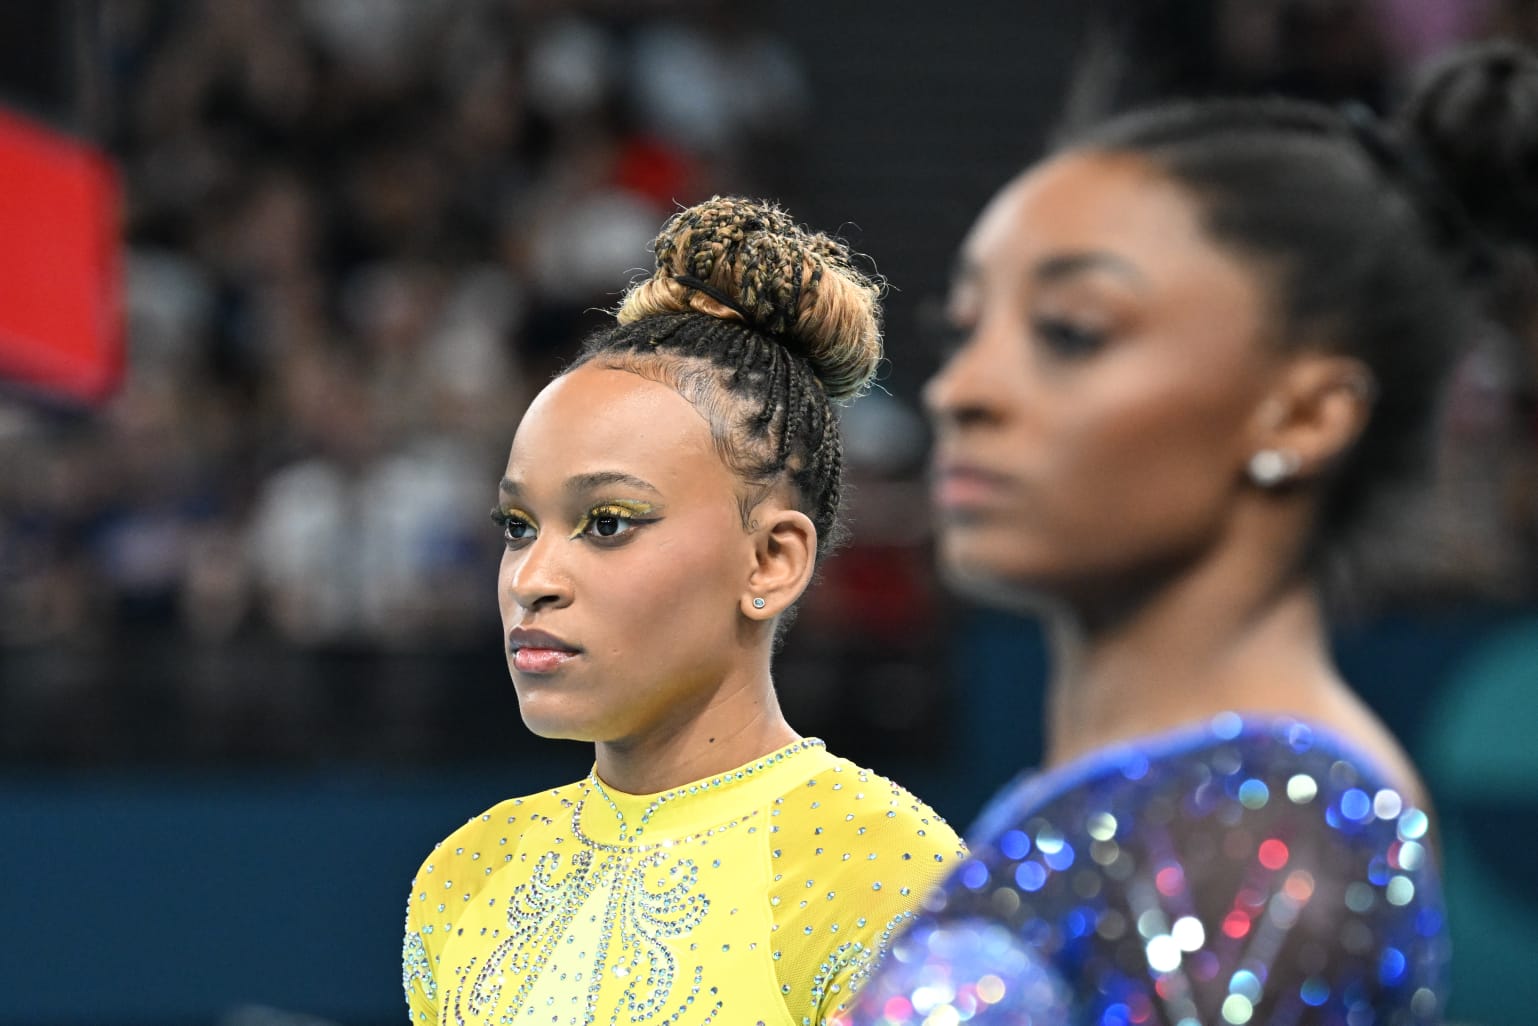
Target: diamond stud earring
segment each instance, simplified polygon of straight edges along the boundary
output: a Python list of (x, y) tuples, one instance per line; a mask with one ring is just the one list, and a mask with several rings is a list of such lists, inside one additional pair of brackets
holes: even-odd
[(1248, 476), (1257, 485), (1264, 488), (1275, 488), (1290, 479), (1299, 469), (1302, 461), (1298, 454), (1290, 450), (1280, 449), (1262, 449), (1254, 454), (1249, 461), (1247, 467)]

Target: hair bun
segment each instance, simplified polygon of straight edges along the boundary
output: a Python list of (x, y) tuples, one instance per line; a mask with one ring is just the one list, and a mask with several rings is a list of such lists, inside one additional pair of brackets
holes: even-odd
[(1404, 127), (1431, 161), (1441, 183), (1452, 192), (1482, 236), (1495, 241), (1516, 242), (1527, 247), (1538, 246), (1538, 55), (1512, 42), (1493, 42), (1464, 47), (1433, 65), (1407, 104), (1401, 119)]
[[(880, 308), (881, 283), (854, 267), (855, 256), (841, 239), (801, 228), (774, 203), (731, 197), (717, 197), (674, 214), (664, 225), (653, 244), (656, 268), (651, 277), (630, 288), (616, 316), (622, 324), (653, 315), (694, 311), (723, 319), (743, 321), (806, 358), (831, 400), (858, 395), (873, 376), (882, 355)], [(692, 287), (678, 278), (702, 282), (707, 288)]]

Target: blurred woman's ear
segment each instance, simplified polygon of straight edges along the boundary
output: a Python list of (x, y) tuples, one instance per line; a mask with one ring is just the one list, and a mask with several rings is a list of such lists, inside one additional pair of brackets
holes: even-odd
[(1350, 449), (1368, 424), (1376, 392), (1374, 381), (1364, 364), (1356, 359), (1329, 353), (1304, 352), (1288, 360), (1275, 384), (1255, 410), (1250, 434), (1247, 473), (1258, 485), (1271, 486), (1286, 480), (1314, 478), (1331, 469)]

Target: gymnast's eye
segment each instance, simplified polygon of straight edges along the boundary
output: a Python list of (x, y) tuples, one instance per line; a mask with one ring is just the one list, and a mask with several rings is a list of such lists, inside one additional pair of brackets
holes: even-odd
[(640, 527), (652, 521), (645, 516), (653, 509), (649, 504), (637, 503), (606, 503), (589, 510), (572, 537), (585, 536), (597, 542), (617, 542), (630, 536)]
[(537, 537), (537, 530), (531, 520), (519, 510), (505, 510), (498, 508), (491, 512), (491, 519), (501, 527), (504, 540), (508, 548), (518, 548)]

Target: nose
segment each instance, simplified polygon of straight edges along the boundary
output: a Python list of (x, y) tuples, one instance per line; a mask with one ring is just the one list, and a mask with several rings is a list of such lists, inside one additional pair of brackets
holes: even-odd
[(561, 562), (560, 551), (565, 538), (541, 535), (523, 550), (507, 550), (503, 556), (501, 572), (504, 595), (511, 598), (519, 607), (531, 612), (570, 605), (574, 592), (571, 576)]
[(957, 427), (996, 420), (1000, 413), (1001, 367), (991, 367), (985, 352), (985, 341), (979, 328), (945, 363), (925, 385), (922, 394), (923, 404), (932, 422), (938, 428)]

